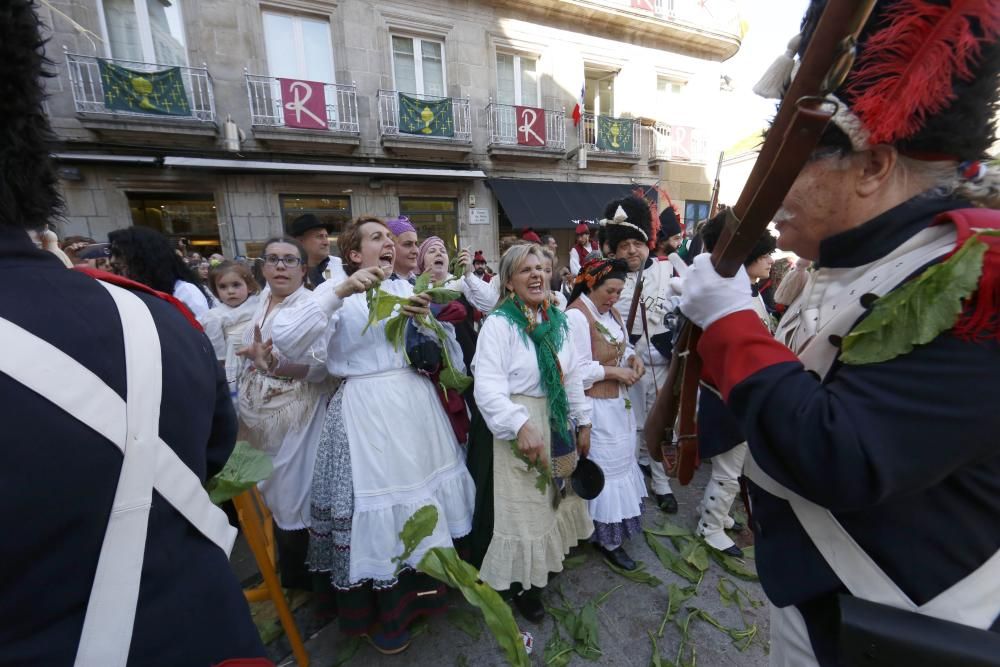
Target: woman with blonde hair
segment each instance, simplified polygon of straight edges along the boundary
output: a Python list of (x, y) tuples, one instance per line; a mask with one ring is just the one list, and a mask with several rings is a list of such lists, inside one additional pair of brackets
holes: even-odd
[[(481, 579), (498, 591), (511, 591), (516, 608), (530, 621), (540, 622), (544, 616), (540, 595), (551, 573), (562, 571), (565, 554), (579, 541), (588, 538), (594, 530), (585, 502), (574, 493), (567, 479), (576, 465), (577, 453), (587, 454), (590, 440), (590, 406), (583, 392), (577, 358), (566, 317), (550, 300), (542, 250), (537, 244), (513, 245), (501, 259), (498, 282), (503, 292), (499, 305), (483, 323), (473, 364), (476, 403), (494, 437), (492, 475), (494, 512), (491, 521), (477, 517), (476, 527), (492, 525), (492, 535), (480, 571)], [(573, 444), (574, 428), (577, 435), (576, 448)]]

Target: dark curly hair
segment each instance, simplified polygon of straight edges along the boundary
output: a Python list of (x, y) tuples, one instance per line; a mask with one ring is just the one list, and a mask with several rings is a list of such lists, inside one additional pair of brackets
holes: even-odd
[(211, 300), (194, 271), (187, 264), (175, 251), (169, 240), (163, 234), (146, 227), (135, 226), (117, 230), (109, 233), (108, 238), (111, 245), (112, 264), (122, 265), (127, 277), (166, 294), (172, 294), (176, 280), (188, 282), (198, 287), (205, 296), (207, 302), (211, 305)]
[(42, 108), (44, 96), (42, 78), (54, 76), (45, 67), (51, 63), (44, 57), (44, 41), (40, 35), (42, 27), (33, 2), (24, 0), (0, 1), (0, 225), (30, 229), (40, 229), (62, 210), (62, 201), (57, 189), (57, 181), (49, 154), (55, 139)]
[[(712, 218), (702, 226), (699, 233), (701, 237), (706, 251), (712, 252), (721, 235), (726, 223), (726, 212), (722, 211)], [(743, 265), (747, 268), (762, 256), (772, 254), (776, 249), (776, 238), (766, 229), (753, 247)]]

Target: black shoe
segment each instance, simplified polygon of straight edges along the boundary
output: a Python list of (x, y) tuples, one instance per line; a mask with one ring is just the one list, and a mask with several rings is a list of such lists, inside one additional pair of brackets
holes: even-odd
[(597, 544), (598, 549), (608, 561), (618, 568), (628, 571), (634, 571), (637, 567), (637, 563), (627, 553), (621, 545), (612, 551)]
[(652, 477), (652, 473), (651, 468), (649, 464), (638, 464), (644, 476), (651, 479)]
[(718, 550), (722, 553), (729, 556), (741, 559), (743, 558), (743, 552), (737, 545), (732, 545), (726, 549)]
[(743, 531), (746, 529), (745, 525), (739, 521), (734, 521), (734, 525), (726, 530), (729, 530), (738, 532)]
[(539, 623), (545, 618), (545, 611), (541, 601), (541, 589), (534, 588), (513, 596), (514, 605), (523, 617), (530, 622), (535, 623)]
[(678, 504), (675, 497), (671, 492), (666, 494), (654, 494), (658, 507), (667, 514), (674, 514), (678, 512)]

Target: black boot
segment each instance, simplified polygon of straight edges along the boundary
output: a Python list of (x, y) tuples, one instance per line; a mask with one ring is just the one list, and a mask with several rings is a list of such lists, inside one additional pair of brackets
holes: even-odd
[(600, 545), (595, 545), (606, 559), (615, 566), (623, 570), (632, 571), (637, 568), (637, 564), (627, 553), (622, 546), (610, 550)]
[(666, 513), (670, 514), (674, 514), (678, 512), (678, 504), (673, 493), (669, 493), (665, 494), (654, 494), (657, 503), (659, 508)]
[(534, 587), (514, 594), (512, 598), (514, 605), (523, 617), (530, 622), (538, 624), (545, 618), (545, 611), (541, 599), (541, 595), (542, 589)]

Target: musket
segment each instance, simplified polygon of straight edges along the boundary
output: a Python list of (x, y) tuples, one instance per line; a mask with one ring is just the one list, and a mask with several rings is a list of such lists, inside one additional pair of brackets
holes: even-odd
[[(802, 59), (797, 73), (784, 96), (749, 178), (735, 206), (727, 209), (725, 226), (712, 254), (713, 265), (721, 276), (733, 277), (771, 220), (815, 147), (837, 107), (825, 97), (840, 86), (852, 66), (858, 35), (874, 7), (875, 0), (830, 0), (825, 7)], [(678, 478), (682, 485), (691, 482), (697, 457), (696, 403), (702, 363), (696, 350), (701, 331), (687, 320), (681, 326), (665, 383), (643, 427), (650, 458), (662, 462), (667, 473)], [(677, 446), (674, 442), (675, 424), (677, 428)]]
[(631, 338), (634, 323), (637, 315), (639, 304), (641, 300), (641, 295), (643, 284), (643, 277), (645, 264), (645, 260), (641, 265), (638, 272), (635, 286), (626, 322), (626, 336)]
[(717, 168), (712, 190), (709, 211), (709, 218), (714, 217), (718, 211), (718, 200), (719, 200), (721, 169), (725, 153), (724, 151), (720, 151), (717, 164)]

